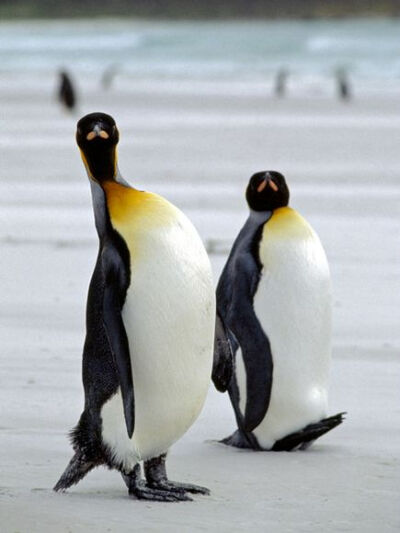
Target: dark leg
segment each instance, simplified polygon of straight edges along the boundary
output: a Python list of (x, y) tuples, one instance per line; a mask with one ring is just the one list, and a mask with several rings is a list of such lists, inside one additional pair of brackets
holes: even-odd
[(166, 470), (166, 454), (163, 454), (158, 457), (145, 461), (144, 466), (145, 475), (149, 486), (162, 490), (165, 490), (177, 494), (181, 494), (185, 495), (186, 492), (197, 494), (202, 494), (207, 495), (211, 493), (207, 488), (191, 484), (181, 483), (168, 480)]
[(141, 476), (141, 469), (140, 464), (136, 464), (132, 471), (127, 475), (122, 472), (122, 476), (129, 490), (129, 494), (137, 499), (165, 502), (192, 501), (183, 491), (179, 492), (175, 492), (151, 486), (144, 481)]
[(96, 466), (95, 462), (87, 460), (84, 454), (78, 451), (75, 454), (69, 463), (66, 469), (59, 480), (55, 486), (53, 490), (58, 491), (64, 491), (72, 485), (76, 484), (92, 469)]
[(298, 449), (303, 450), (307, 449), (312, 443), (315, 440), (335, 427), (342, 423), (345, 413), (340, 413), (331, 417), (324, 419), (319, 422), (309, 425), (297, 432), (293, 433), (286, 437), (275, 442), (272, 451), (290, 451)]

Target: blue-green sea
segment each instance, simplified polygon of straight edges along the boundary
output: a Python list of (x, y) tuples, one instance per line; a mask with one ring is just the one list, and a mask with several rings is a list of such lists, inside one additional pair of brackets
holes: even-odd
[(128, 77), (197, 80), (227, 80), (257, 82), (270, 76), (280, 68), (288, 69), (299, 83), (310, 78), (321, 80), (332, 75), (336, 68), (345, 68), (354, 79), (366, 83), (395, 83), (400, 81), (400, 19), (354, 19), (339, 21), (296, 21), (174, 22), (153, 22), (149, 21), (96, 19), (95, 20), (32, 21), (0, 22), (0, 73), (45, 72), (64, 67), (81, 74), (94, 75), (111, 66), (117, 68)]

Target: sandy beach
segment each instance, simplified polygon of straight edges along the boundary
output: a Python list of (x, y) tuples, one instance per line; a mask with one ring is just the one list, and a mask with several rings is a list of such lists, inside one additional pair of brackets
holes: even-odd
[[(80, 81), (81, 104), (77, 116), (66, 115), (54, 102), (54, 80), (20, 76), (2, 77), (0, 88), (2, 106), (0, 206), (1, 285), (0, 358), (0, 530), (5, 533), (80, 532), (266, 531), (273, 532), (394, 532), (400, 529), (400, 486), (399, 465), (400, 431), (399, 383), (400, 369), (399, 284), (400, 160), (400, 93), (360, 93), (354, 101), (343, 104), (327, 93), (299, 94), (292, 91), (284, 101), (272, 98), (269, 83), (248, 88), (242, 83), (172, 83), (119, 78), (109, 92), (100, 91), (97, 79), (85, 78)], [(190, 216), (209, 249), (216, 282), (230, 247), (247, 214), (243, 193), (250, 174), (261, 169), (276, 169), (285, 174), (291, 190), (291, 204), (311, 222), (324, 244), (330, 263), (334, 289), (334, 331), (329, 413), (348, 411), (347, 420), (304, 453), (251, 453), (225, 447), (215, 442), (235, 429), (228, 397), (211, 388), (203, 413), (188, 433), (172, 448), (168, 464), (170, 478), (209, 486), (212, 494), (184, 504), (153, 504), (129, 499), (119, 473), (99, 468), (65, 494), (54, 494), (51, 489), (72, 455), (66, 432), (76, 424), (84, 401), (80, 373), (86, 293), (97, 250), (89, 187), (74, 139), (75, 123), (80, 114), (100, 110), (113, 114), (121, 130), (120, 167), (123, 176), (135, 186), (163, 194)]]

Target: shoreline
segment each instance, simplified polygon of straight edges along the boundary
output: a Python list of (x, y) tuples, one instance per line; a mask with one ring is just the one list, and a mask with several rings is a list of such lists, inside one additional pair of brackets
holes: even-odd
[(277, 22), (294, 20), (307, 21), (343, 21), (351, 19), (391, 18), (398, 19), (400, 15), (400, 8), (397, 0), (390, 0), (383, 3), (377, 0), (373, 6), (370, 2), (367, 7), (361, 2), (352, 4), (343, 0), (328, 6), (318, 2), (313, 5), (300, 5), (291, 1), (287, 7), (284, 2), (277, 4), (267, 4), (261, 0), (254, 2), (249, 6), (245, 0), (228, 1), (215, 3), (206, 3), (178, 1), (162, 6), (138, 1), (135, 6), (123, 1), (113, 8), (109, 8), (109, 2), (100, 0), (96, 2), (96, 6), (74, 4), (67, 7), (61, 4), (52, 3), (45, 6), (39, 6), (36, 1), (16, 0), (9, 0), (0, 5), (0, 16), (6, 20), (31, 19), (36, 18), (40, 20), (53, 19), (97, 18), (96, 19), (129, 17), (133, 19), (157, 21), (194, 21), (199, 22), (224, 21), (238, 21), (242, 20), (255, 21), (260, 20)]

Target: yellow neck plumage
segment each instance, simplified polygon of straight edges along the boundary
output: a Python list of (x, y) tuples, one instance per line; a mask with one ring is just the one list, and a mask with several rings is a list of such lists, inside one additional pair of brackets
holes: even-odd
[(295, 210), (289, 207), (284, 207), (274, 210), (272, 215), (264, 227), (265, 236), (269, 237), (286, 238), (306, 238), (312, 236), (314, 232), (306, 220)]
[(129, 186), (110, 180), (102, 183), (102, 187), (105, 192), (107, 205), (112, 224), (117, 231), (122, 234), (138, 230), (143, 232), (156, 226), (165, 225), (176, 219), (177, 213), (177, 209), (165, 199), (155, 194), (138, 190)]

